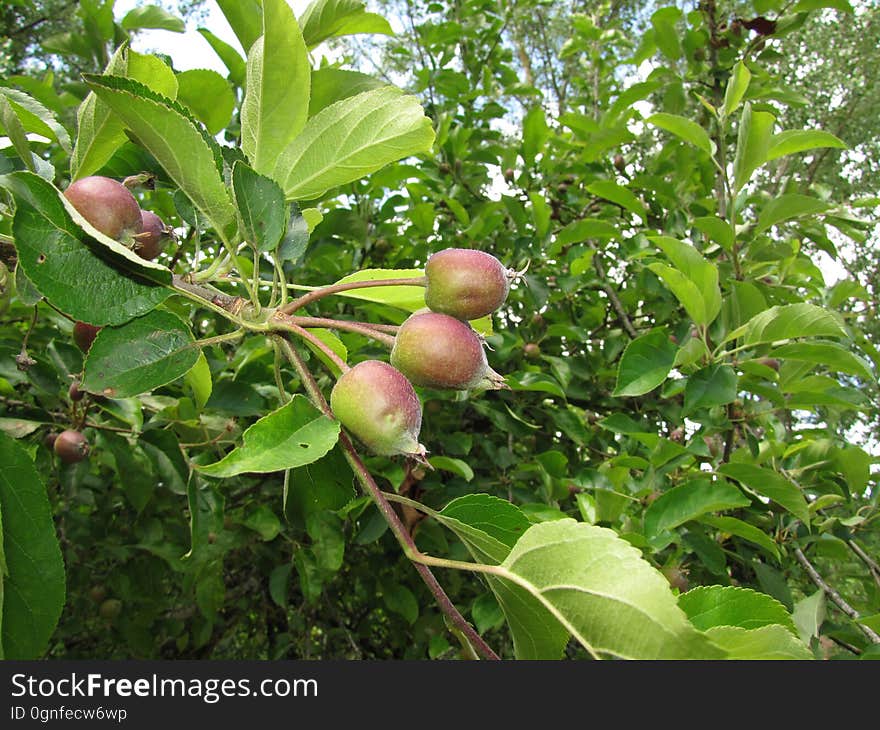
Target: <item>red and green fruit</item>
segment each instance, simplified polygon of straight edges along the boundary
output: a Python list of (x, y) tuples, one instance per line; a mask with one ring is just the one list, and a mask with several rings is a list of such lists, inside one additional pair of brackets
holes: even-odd
[(516, 273), (504, 267), (498, 259), (484, 252), (470, 249), (449, 248), (436, 253), (429, 257), (425, 269), (426, 280), (425, 303), (432, 311), (446, 314), (461, 320), (473, 320), (490, 314), (498, 309), (507, 297), (511, 281), (516, 278)]
[(110, 238), (128, 244), (133, 244), (135, 235), (141, 232), (143, 223), (139, 204), (127, 187), (112, 179), (100, 176), (91, 176), (75, 181), (65, 190), (64, 195), (77, 211), (96, 229)]
[(376, 454), (389, 456), (401, 454), (419, 459), (424, 459), (425, 449), (418, 441), (422, 418), (422, 407), (412, 385), (401, 372), (385, 362), (374, 360), (368, 360), (357, 364), (341, 376), (332, 390), (330, 403), (333, 414), (344, 427)]
[(88, 456), (90, 449), (89, 444), (86, 438), (80, 431), (69, 429), (62, 432), (55, 438), (53, 446), (55, 452), (59, 457), (63, 463), (69, 464), (78, 463)]
[(504, 388), (503, 378), (489, 367), (481, 339), (468, 324), (448, 315), (434, 312), (415, 313), (403, 323), (397, 333), (391, 355), (391, 363), (405, 375), (413, 384), (423, 387), (462, 390), (476, 389), (480, 390)]

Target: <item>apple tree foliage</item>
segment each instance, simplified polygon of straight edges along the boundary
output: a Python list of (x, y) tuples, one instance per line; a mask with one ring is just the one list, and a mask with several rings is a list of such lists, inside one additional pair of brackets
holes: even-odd
[[(387, 3), (387, 18), (352, 0), (316, 0), (297, 18), (284, 0), (218, 1), (245, 54), (203, 28), (201, 34), (229, 72), (174, 70), (174, 60), (131, 50), (129, 35), (146, 26), (180, 31), (182, 21), (151, 5), (114, 19), (112, 2), (83, 2), (78, 12), (90, 34), (55, 47), (82, 76), (59, 89), (50, 77), (19, 75), (0, 84), (0, 126), (9, 143), (0, 157), (0, 283), (5, 311), (0, 326), (0, 643), (3, 657), (360, 658), (868, 658), (880, 655), (877, 479), (867, 425), (876, 414), (875, 293), (852, 278), (828, 285), (816, 257), (866, 242), (870, 225), (854, 190), (811, 172), (811, 161), (840, 160), (861, 141), (811, 122), (834, 115), (803, 112), (814, 90), (798, 87), (791, 69), (811, 23), (867, 11), (841, 0), (676, 4), (452, 1)], [(525, 273), (497, 315), (474, 322), (509, 390), (485, 393), (420, 390), (429, 467), (366, 452), (341, 429), (325, 402), (341, 364), (388, 358), (388, 333), (424, 304), (424, 289), (397, 281), (420, 278), (429, 254), (450, 247), (481, 249)], [(141, 205), (173, 225), (178, 239), (153, 262), (95, 230), (60, 194), (74, 180), (96, 174), (129, 181)], [(45, 438), (64, 429), (81, 429), (92, 446), (87, 460), (61, 464)], [(76, 320), (102, 327), (86, 356), (71, 340)], [(325, 288), (380, 279), (395, 285)], [(87, 396), (70, 399), (73, 381)]]

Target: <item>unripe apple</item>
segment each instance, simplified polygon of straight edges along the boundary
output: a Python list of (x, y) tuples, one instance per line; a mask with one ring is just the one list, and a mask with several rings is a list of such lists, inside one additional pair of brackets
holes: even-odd
[(144, 259), (149, 260), (156, 258), (163, 249), (167, 241), (172, 235), (172, 229), (166, 225), (160, 217), (151, 211), (142, 210), (142, 232), (135, 236), (134, 252)]
[(120, 615), (122, 607), (122, 602), (117, 599), (107, 599), (99, 606), (99, 614), (103, 619), (112, 620)]
[(330, 404), (333, 414), (341, 424), (376, 454), (390, 456), (400, 454), (423, 460), (426, 449), (418, 441), (422, 418), (421, 405), (412, 385), (401, 372), (385, 362), (374, 360), (368, 360), (357, 364), (341, 376), (331, 392)]
[(60, 433), (55, 440), (53, 447), (55, 452), (64, 463), (71, 464), (79, 462), (86, 458), (90, 450), (88, 442), (85, 436), (80, 431), (68, 429)]
[(96, 603), (101, 604), (105, 600), (107, 595), (107, 591), (105, 587), (101, 584), (97, 584), (90, 589), (89, 594), (89, 598)]
[(140, 208), (137, 201), (129, 190), (122, 184), (112, 179), (100, 176), (91, 176), (75, 181), (65, 190), (64, 195), (78, 212), (96, 229), (110, 238), (128, 244), (134, 243), (133, 236), (141, 232), (143, 223)]
[(476, 389), (480, 390), (505, 388), (503, 378), (489, 367), (481, 339), (468, 324), (448, 315), (435, 312), (424, 312), (411, 315), (398, 330), (391, 355), (391, 363), (403, 373), (413, 384), (425, 387), (464, 390)]
[(85, 396), (85, 392), (80, 389), (78, 382), (73, 381), (70, 386), (68, 392), (69, 399), (73, 402), (78, 402), (82, 400)]
[(527, 343), (523, 348), (523, 353), (525, 357), (529, 359), (534, 360), (538, 359), (541, 355), (541, 349), (537, 343)]
[(487, 253), (471, 249), (449, 248), (436, 253), (429, 257), (425, 269), (426, 282), (425, 301), (429, 309), (464, 320), (472, 320), (490, 314), (499, 308), (508, 295), (510, 282), (516, 278), (516, 272), (505, 268), (498, 259)]
[(88, 353), (94, 340), (101, 328), (102, 327), (89, 324), (78, 320), (74, 325), (73, 330), (73, 338), (80, 350), (84, 353)]

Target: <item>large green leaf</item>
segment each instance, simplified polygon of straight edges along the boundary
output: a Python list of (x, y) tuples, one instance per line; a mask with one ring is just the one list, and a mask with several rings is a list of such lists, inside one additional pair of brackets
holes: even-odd
[[(693, 246), (667, 236), (652, 236), (648, 238), (663, 251), (673, 264), (680, 275), (693, 284), (693, 288), (684, 286), (680, 279), (670, 279), (668, 274), (661, 276), (697, 324), (705, 325), (713, 321), (721, 309), (721, 297), (717, 267), (703, 258)], [(693, 291), (695, 287), (698, 296), (694, 298)]]
[[(467, 495), (448, 504), (449, 512), (428, 512), (459, 537), (465, 544), (476, 561), (496, 565), (502, 563), (519, 537), (530, 527), (530, 522), (523, 512), (509, 502), (489, 495)], [(569, 638), (566, 630), (538, 599), (521, 587), (491, 575), (486, 575), (487, 581), (506, 617), (511, 633), (517, 659), (559, 659)]]
[(796, 629), (792, 617), (782, 604), (770, 596), (751, 589), (731, 586), (698, 586), (679, 596), (678, 603), (695, 627), (704, 631), (717, 626), (734, 626), (749, 630), (769, 625), (781, 625), (796, 636)]
[(283, 499), (285, 514), (292, 523), (303, 528), (310, 514), (326, 510), (340, 510), (356, 496), (353, 474), (341, 450), (338, 446), (330, 450), (326, 456), (307, 465), (291, 470), (286, 480)]
[(797, 342), (780, 346), (771, 351), (770, 357), (812, 363), (825, 366), (830, 370), (859, 376), (871, 381), (876, 380), (867, 362), (839, 344), (831, 342)]
[(768, 161), (787, 155), (822, 147), (829, 148), (847, 148), (846, 144), (838, 138), (830, 133), (818, 130), (787, 130), (772, 136), (767, 154)]
[(808, 303), (798, 303), (796, 304), (775, 306), (755, 316), (747, 322), (741, 330), (731, 334), (727, 339), (742, 336), (743, 344), (752, 345), (775, 342), (803, 337), (819, 337), (823, 336), (842, 337), (847, 336), (837, 317), (830, 311)]
[(794, 193), (790, 193), (771, 199), (764, 207), (759, 214), (755, 232), (760, 233), (786, 220), (804, 216), (812, 216), (828, 210), (831, 206), (827, 203), (812, 197)]
[(223, 232), (234, 222), (234, 208), (223, 181), (219, 146), (190, 116), (184, 107), (151, 91), (145, 86), (134, 81), (113, 76), (84, 75), (85, 81), (125, 124), (132, 132), (142, 146), (153, 155), (179, 188), (217, 230)]
[(647, 123), (665, 130), (703, 151), (711, 157), (715, 154), (715, 144), (710, 138), (705, 129), (694, 122), (681, 116), (665, 113), (657, 113), (645, 119)]
[(685, 416), (700, 408), (708, 408), (733, 402), (736, 398), (738, 378), (734, 369), (730, 366), (714, 364), (701, 369), (689, 377), (685, 389), (682, 415)]
[(730, 535), (735, 535), (760, 547), (778, 562), (780, 558), (779, 548), (772, 538), (760, 529), (744, 521), (733, 517), (712, 515), (704, 515), (699, 518), (699, 521)]
[(322, 414), (302, 395), (296, 395), (290, 402), (259, 420), (244, 432), (242, 445), (235, 448), (221, 460), (213, 464), (198, 467), (202, 474), (214, 477), (229, 477), (246, 472), (269, 473), (299, 467), (312, 463), (329, 452), (338, 439), (340, 426), (338, 422)]
[(673, 366), (678, 348), (670, 339), (664, 328), (659, 328), (639, 337), (628, 344), (620, 361), (616, 386), (612, 396), (616, 397), (641, 395), (652, 390), (664, 382)]
[(0, 656), (12, 660), (36, 659), (42, 656), (59, 619), (65, 600), (65, 571), (45, 486), (26, 451), (5, 433), (0, 432), (0, 513), (2, 520), (0, 555), (0, 576), (2, 604), (2, 636)]
[[(78, 122), (78, 134), (70, 163), (71, 179), (76, 179), (93, 174), (104, 166), (118, 149), (128, 141), (122, 121), (112, 113), (111, 108), (91, 91), (80, 106), (77, 116)], [(177, 98), (178, 82), (172, 69), (156, 56), (136, 54), (124, 43), (112, 57), (105, 70), (105, 75), (128, 77), (140, 82), (157, 93), (171, 99)]]
[(635, 659), (722, 658), (724, 654), (691, 625), (677, 604), (665, 577), (642, 558), (640, 551), (608, 529), (565, 519), (534, 525), (522, 536), (495, 574), (516, 584), (541, 603), (593, 655)]
[(328, 38), (361, 33), (370, 33), (392, 35), (394, 34), (388, 21), (382, 16), (366, 12), (365, 3), (361, 0), (313, 0), (303, 13), (300, 19), (304, 37), (308, 47), (312, 48)]
[(792, 617), (798, 635), (803, 642), (808, 643), (814, 637), (818, 637), (827, 612), (825, 592), (820, 588), (811, 595), (807, 596), (795, 604)]
[(733, 626), (720, 626), (709, 629), (706, 634), (715, 644), (723, 648), (727, 653), (727, 658), (733, 660), (809, 660), (814, 658), (808, 648), (794, 636), (785, 627), (777, 625), (770, 625), (751, 630)]
[(416, 97), (407, 95), (394, 87), (385, 87), (355, 95), (332, 104), (308, 120), (302, 132), (278, 158), (273, 177), (281, 183), (289, 200), (305, 200), (317, 198), (332, 188), (358, 179), (402, 158), (430, 150), (434, 139), (434, 132)]
[(707, 513), (747, 506), (751, 503), (739, 489), (723, 480), (712, 481), (709, 477), (691, 480), (664, 493), (648, 507), (645, 513), (645, 532), (648, 537), (656, 536), (665, 530), (671, 529)]
[(223, 13), (245, 52), (249, 51), (254, 42), (262, 35), (262, 12), (260, 0), (217, 0), (217, 4)]
[(734, 190), (736, 194), (749, 180), (753, 172), (767, 161), (773, 127), (775, 123), (775, 117), (768, 112), (760, 111), (753, 111), (751, 103), (746, 103), (741, 117), (738, 137), (736, 155), (734, 161)]
[(311, 92), (309, 102), (309, 116), (313, 116), (323, 109), (338, 101), (360, 93), (385, 86), (385, 82), (375, 77), (363, 73), (331, 67), (313, 69), (311, 76)]
[[(263, 0), (263, 34), (248, 51), (246, 93), (241, 111), (241, 143), (243, 151), (257, 172), (272, 176), (278, 157), (301, 132), (308, 117), (311, 71), (307, 49), (298, 23), (286, 0)], [(282, 176), (274, 178), (282, 183), (288, 171), (281, 167)]]
[(178, 317), (170, 312), (156, 310), (118, 327), (102, 329), (94, 341), (86, 360), (82, 385), (86, 391), (112, 398), (126, 398), (144, 393), (171, 382), (184, 375), (196, 364), (200, 353), (189, 326)]
[(177, 74), (178, 89), (177, 100), (191, 111), (194, 117), (203, 123), (210, 134), (218, 134), (230, 123), (235, 108), (236, 99), (229, 81), (215, 71), (206, 69), (192, 69)]
[[(13, 109), (5, 95), (0, 94), (0, 129), (9, 139), (14, 149), (29, 171), (38, 172), (36, 165), (39, 164), (39, 158), (32, 153), (27, 136), (27, 133), (16, 113)], [(52, 178), (51, 172), (44, 177)]]
[(20, 268), (44, 297), (56, 307), (75, 319), (98, 325), (120, 324), (151, 310), (168, 296), (171, 290), (154, 282), (170, 282), (170, 273), (164, 266), (142, 260), (125, 247), (94, 230), (49, 182), (30, 172), (18, 172), (0, 177), (0, 186), (9, 190), (15, 199), (16, 209), (12, 227)]
[(808, 507), (803, 493), (796, 485), (774, 470), (751, 464), (739, 463), (727, 463), (718, 468), (718, 473), (738, 481), (754, 492), (775, 502), (796, 516), (805, 524), (809, 523)]

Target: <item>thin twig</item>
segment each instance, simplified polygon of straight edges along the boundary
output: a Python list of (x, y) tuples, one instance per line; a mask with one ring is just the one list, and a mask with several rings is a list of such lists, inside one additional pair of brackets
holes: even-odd
[(797, 560), (815, 585), (823, 591), (840, 610), (854, 621), (856, 625), (868, 638), (872, 643), (880, 644), (880, 636), (869, 627), (859, 622), (860, 614), (851, 606), (845, 600), (836, 590), (826, 583), (806, 557), (801, 549), (797, 547), (794, 552)]
[(613, 307), (622, 326), (631, 339), (636, 339), (638, 334), (633, 325), (614, 288), (607, 282), (605, 268), (597, 251), (593, 258), (595, 268), (601, 280), (600, 285), (602, 289), (608, 297)]
[(395, 286), (426, 286), (427, 282), (426, 277), (412, 277), (410, 278), (402, 278), (366, 281), (350, 282), (323, 287), (312, 291), (292, 301), (280, 310), (289, 315), (312, 302), (327, 296), (352, 290), (363, 288)]

